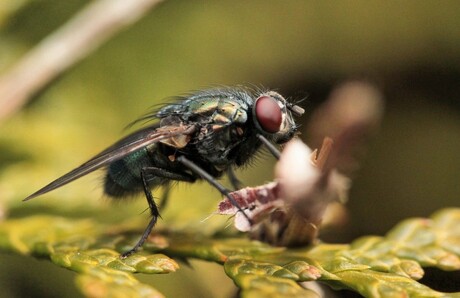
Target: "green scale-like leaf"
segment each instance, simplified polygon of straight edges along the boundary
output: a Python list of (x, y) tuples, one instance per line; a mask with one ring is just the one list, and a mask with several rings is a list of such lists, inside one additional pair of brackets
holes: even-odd
[(139, 235), (130, 235), (95, 220), (73, 220), (51, 216), (34, 216), (21, 219), (7, 220), (0, 224), (0, 250), (50, 259), (53, 263), (79, 273), (77, 283), (84, 294), (88, 296), (106, 297), (126, 294), (131, 297), (154, 297), (162, 295), (150, 286), (139, 282), (132, 273), (166, 273), (175, 271), (179, 265), (169, 257), (202, 259), (222, 264), (226, 273), (242, 291), (243, 297), (317, 297), (316, 293), (303, 287), (307, 282), (321, 281), (336, 289), (350, 289), (368, 297), (460, 297), (460, 293), (443, 294), (417, 282), (423, 275), (422, 266), (436, 267), (442, 270), (460, 270), (460, 209), (451, 208), (437, 212), (429, 219), (408, 219), (399, 224), (384, 237), (368, 236), (360, 238), (348, 245), (322, 244), (304, 248), (292, 249), (271, 246), (244, 238), (213, 238), (192, 234), (168, 233), (163, 235), (157, 234), (150, 237), (142, 252), (133, 255), (123, 260), (119, 258), (119, 253), (132, 245)]
[(93, 297), (163, 297), (160, 293), (150, 286), (140, 283), (131, 273), (167, 273), (175, 271), (178, 267), (177, 262), (162, 254), (155, 254), (151, 255), (135, 254), (125, 259), (120, 259), (120, 253), (113, 249), (125, 238), (116, 236), (108, 237), (103, 235), (104, 226), (91, 220), (70, 220), (59, 217), (45, 216), (33, 216), (28, 218), (6, 221), (0, 225), (0, 248), (4, 250), (33, 255), (39, 257), (49, 258), (52, 262), (81, 274), (77, 278), (77, 284), (84, 294)]

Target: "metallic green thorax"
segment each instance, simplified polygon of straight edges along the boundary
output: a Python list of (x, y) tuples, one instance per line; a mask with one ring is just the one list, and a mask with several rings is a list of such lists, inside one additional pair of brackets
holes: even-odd
[(211, 120), (216, 124), (224, 124), (239, 123), (241, 124), (247, 122), (247, 112), (246, 114), (247, 105), (236, 102), (233, 98), (208, 98), (210, 99), (197, 100), (191, 102), (191, 109), (194, 109), (196, 114), (203, 114), (201, 115), (211, 114)]

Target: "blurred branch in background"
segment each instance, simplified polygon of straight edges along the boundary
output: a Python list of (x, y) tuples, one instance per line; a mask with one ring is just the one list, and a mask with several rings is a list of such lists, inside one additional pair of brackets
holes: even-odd
[(313, 148), (320, 148), (322, 142), (325, 136), (331, 137), (334, 141), (334, 148), (333, 155), (329, 158), (328, 163), (334, 165), (339, 171), (348, 176), (352, 176), (358, 170), (363, 157), (367, 149), (367, 141), (375, 135), (379, 128), (383, 118), (384, 106), (383, 96), (378, 88), (369, 82), (356, 80), (352, 80), (341, 84), (335, 88), (329, 96), (328, 101), (313, 113), (309, 124), (306, 130)]
[(93, 1), (55, 32), (46, 38), (30, 51), (4, 75), (0, 77), (0, 122), (18, 110), (37, 93), (44, 88), (65, 71), (84, 58), (116, 34), (137, 21), (162, 0), (101, 0)]

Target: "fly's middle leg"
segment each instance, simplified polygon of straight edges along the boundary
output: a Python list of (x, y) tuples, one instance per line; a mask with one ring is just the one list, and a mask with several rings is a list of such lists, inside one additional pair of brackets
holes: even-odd
[(239, 205), (230, 193), (230, 191), (226, 188), (207, 172), (192, 161), (184, 156), (178, 156), (177, 160), (193, 172), (200, 176), (209, 183), (217, 189), (221, 194), (226, 196), (232, 204), (237, 208), (239, 212), (241, 212), (249, 223), (252, 224), (252, 220), (249, 217)]

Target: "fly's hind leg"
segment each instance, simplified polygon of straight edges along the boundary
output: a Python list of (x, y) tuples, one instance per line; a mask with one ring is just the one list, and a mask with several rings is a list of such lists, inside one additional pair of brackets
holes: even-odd
[[(179, 173), (164, 169), (156, 167), (147, 167), (143, 169), (149, 174), (147, 175), (152, 175), (156, 177), (164, 178), (170, 180), (180, 181), (187, 182), (195, 182), (196, 178), (186, 173)], [(160, 201), (160, 209), (164, 208), (166, 205), (169, 195), (171, 188), (170, 184), (168, 183), (163, 186), (164, 187), (164, 191)]]
[(144, 168), (141, 172), (141, 181), (142, 179), (144, 193), (148, 203), (152, 218), (151, 218), (140, 239), (133, 248), (119, 256), (123, 259), (129, 256), (138, 250), (143, 244), (151, 232), (156, 223), (158, 218), (160, 215), (158, 208), (154, 200), (145, 177), (146, 176)]
[[(151, 213), (152, 218), (150, 220), (141, 237), (134, 247), (120, 256), (123, 259), (129, 256), (138, 250), (144, 243), (150, 234), (157, 221), (160, 216), (159, 210), (154, 200), (147, 181), (147, 175), (153, 175), (157, 177), (181, 181), (193, 182), (197, 179), (192, 176), (185, 174), (172, 172), (167, 170), (155, 167), (146, 167), (141, 170), (141, 178), (143, 186), (144, 193)], [(167, 189), (167, 194), (169, 191)]]

